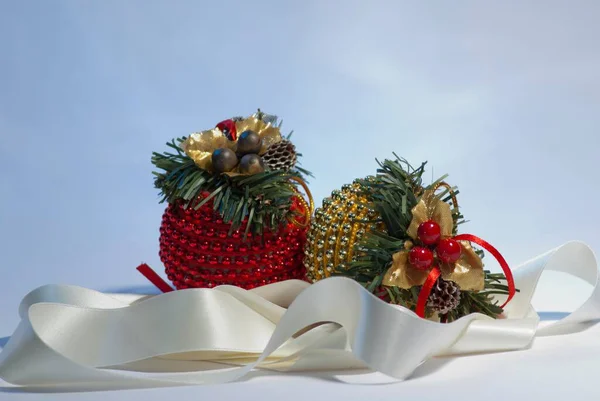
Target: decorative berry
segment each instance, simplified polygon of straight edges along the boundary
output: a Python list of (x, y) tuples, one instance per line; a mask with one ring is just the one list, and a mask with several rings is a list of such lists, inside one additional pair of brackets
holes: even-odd
[(262, 147), (262, 139), (253, 131), (248, 130), (241, 133), (239, 137), (237, 143), (237, 150), (238, 154), (242, 155), (251, 154), (258, 154)]
[(447, 281), (439, 278), (436, 282), (428, 298), (427, 305), (439, 314), (445, 314), (456, 308), (459, 305), (461, 293), (459, 286), (452, 281)]
[(228, 119), (230, 120), (225, 120), (217, 124), (216, 127), (217, 128), (231, 141), (235, 141), (237, 138), (237, 134), (236, 127), (234, 119)]
[(418, 238), (426, 245), (428, 246), (437, 244), (441, 237), (441, 229), (438, 223), (432, 220), (430, 220), (420, 224), (417, 231)]
[(221, 173), (228, 172), (234, 169), (238, 163), (238, 159), (235, 153), (231, 149), (225, 148), (219, 148), (214, 151), (212, 155), (212, 162), (213, 168), (216, 172)]
[(413, 247), (409, 252), (409, 263), (414, 267), (419, 270), (426, 270), (430, 268), (433, 263), (434, 257), (432, 251), (427, 248), (423, 247)]
[(263, 172), (265, 168), (264, 169), (264, 164), (260, 156), (256, 154), (247, 154), (241, 158), (239, 169), (241, 174), (247, 174), (251, 175)]
[(281, 170), (288, 171), (294, 167), (297, 161), (297, 155), (294, 144), (286, 139), (273, 144), (267, 149), (266, 153), (262, 156), (266, 166), (271, 170)]
[(450, 238), (442, 239), (437, 246), (436, 250), (438, 258), (441, 262), (450, 264), (455, 262), (461, 257), (462, 248), (459, 242)]

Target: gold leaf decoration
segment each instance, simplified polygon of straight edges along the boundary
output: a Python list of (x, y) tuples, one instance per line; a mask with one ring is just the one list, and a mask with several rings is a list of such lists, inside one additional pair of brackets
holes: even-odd
[[(440, 267), (442, 278), (448, 281), (452, 281), (459, 285), (462, 290), (480, 291), (484, 289), (484, 278), (483, 265), (482, 261), (467, 241), (461, 241), (462, 251), (460, 259), (453, 264), (441, 264)], [(404, 250), (394, 254), (392, 264), (384, 276), (382, 284), (386, 286), (394, 286), (405, 289), (409, 289), (414, 286), (419, 286), (424, 284), (429, 273), (429, 270), (422, 271), (415, 268), (410, 264), (408, 258), (409, 252)]]
[(422, 271), (415, 268), (410, 264), (408, 258), (409, 252), (404, 250), (393, 254), (393, 261), (391, 266), (383, 277), (382, 285), (389, 286), (394, 286), (405, 289), (409, 289), (414, 286), (423, 284), (429, 274), (429, 270)]
[(271, 145), (282, 140), (280, 129), (270, 123), (266, 123), (255, 116), (252, 116), (240, 121), (236, 121), (236, 129), (238, 136), (245, 131), (250, 130), (256, 133), (262, 140), (262, 147), (259, 153), (260, 155), (264, 154)]
[[(468, 241), (460, 241), (462, 250), (458, 261), (451, 264), (440, 264), (441, 276), (444, 280), (455, 282), (463, 291), (480, 291), (484, 289), (484, 278), (483, 263), (481, 259), (475, 252)], [(417, 231), (420, 224), (429, 220), (433, 220), (440, 226), (442, 237), (447, 238), (452, 237), (453, 227), (453, 221), (450, 206), (434, 194), (435, 189), (428, 189), (423, 194), (416, 206), (412, 210), (412, 219), (406, 233), (414, 240), (418, 240)], [(431, 269), (424, 271), (417, 269), (408, 262), (409, 251), (405, 249), (394, 254), (392, 264), (385, 274), (382, 284), (386, 286), (394, 286), (405, 289), (409, 289), (414, 286), (419, 286), (424, 284)], [(433, 265), (438, 265), (437, 260)]]
[[(237, 141), (230, 141), (218, 127), (213, 129), (191, 134), (182, 144), (183, 150), (195, 163), (200, 168), (207, 171), (212, 172), (212, 154), (216, 149), (223, 148), (227, 148), (237, 151)], [(266, 123), (258, 118), (256, 114), (245, 119), (235, 122), (238, 136), (246, 130), (250, 130), (256, 133), (262, 140), (262, 146), (259, 154), (262, 155), (267, 151), (268, 147), (275, 143), (280, 142), (282, 138), (279, 127), (274, 126), (270, 123)], [(235, 170), (227, 174), (231, 176), (240, 175), (236, 168)]]
[(417, 231), (420, 224), (426, 221), (431, 220), (435, 221), (440, 226), (441, 234), (443, 238), (452, 236), (453, 228), (453, 220), (450, 206), (435, 195), (434, 190), (429, 189), (424, 192), (416, 206), (412, 210), (412, 220), (407, 230), (407, 234), (413, 239), (417, 239)]
[(213, 171), (212, 166), (212, 154), (214, 150), (221, 148), (227, 148), (234, 149), (235, 142), (230, 141), (219, 129), (215, 128), (213, 129), (192, 134), (181, 144), (184, 151), (195, 163), (199, 167), (204, 170)]
[(484, 278), (483, 263), (480, 257), (477, 255), (468, 241), (460, 241), (462, 249), (461, 256), (459, 260), (453, 264), (441, 264), (440, 269), (444, 280), (456, 282), (462, 290), (469, 291), (480, 291), (484, 289)]

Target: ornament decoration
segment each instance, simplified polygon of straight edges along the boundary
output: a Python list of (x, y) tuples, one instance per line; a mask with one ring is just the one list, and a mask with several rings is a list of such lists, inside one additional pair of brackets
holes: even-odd
[(227, 148), (220, 148), (213, 151), (211, 160), (213, 168), (216, 172), (221, 173), (232, 171), (236, 167), (238, 163), (238, 159), (235, 153), (231, 149)]
[(237, 139), (237, 132), (235, 123), (235, 119), (227, 119), (217, 124), (216, 127), (218, 129), (226, 136), (228, 140), (232, 141), (236, 141)]
[(459, 242), (450, 238), (446, 238), (441, 240), (437, 246), (436, 249), (437, 256), (441, 263), (451, 264), (457, 262), (461, 255), (462, 251), (461, 246)]
[(296, 151), (295, 146), (291, 141), (285, 139), (276, 143), (275, 143), (270, 146), (262, 157), (267, 167), (272, 170), (279, 170), (288, 171), (294, 168), (297, 162), (298, 155)]
[[(384, 276), (382, 285), (393, 286), (408, 289), (416, 285), (422, 286), (415, 312), (421, 317), (425, 317), (425, 305), (434, 282), (441, 276), (445, 280), (452, 281), (465, 291), (482, 291), (485, 287), (485, 275), (481, 259), (470, 246), (468, 241), (464, 241), (464, 247), (457, 240), (450, 237), (454, 231), (454, 221), (450, 206), (435, 194), (436, 189), (449, 186), (448, 184), (441, 182), (425, 190), (418, 203), (412, 210), (412, 220), (406, 233), (414, 240), (421, 241), (425, 245), (435, 247), (435, 254), (438, 261), (423, 281), (423, 275), (415, 276), (409, 273), (411, 269), (423, 270), (409, 260), (408, 263), (393, 263)], [(506, 269), (505, 274), (510, 275), (510, 269)], [(514, 290), (509, 287), (509, 296)], [(418, 227), (414, 236), (414, 227)], [(458, 209), (457, 203), (454, 208)]]
[(363, 192), (363, 187), (358, 180), (350, 185), (345, 185), (339, 190), (333, 191), (330, 197), (324, 199), (321, 207), (316, 209), (307, 235), (307, 244), (304, 250), (304, 265), (307, 270), (307, 276), (309, 280), (316, 281), (330, 276), (335, 273), (335, 269), (343, 269), (358, 258), (358, 253), (355, 246), (367, 233), (376, 228), (383, 229), (383, 224), (377, 221), (379, 216), (376, 211), (368, 207), (369, 199)]
[(427, 306), (440, 315), (444, 315), (458, 307), (460, 300), (461, 292), (459, 287), (456, 283), (438, 278), (433, 287), (430, 295), (427, 301)]
[[(160, 230), (160, 258), (164, 265), (167, 276), (177, 289), (214, 286), (228, 284), (249, 288), (287, 279), (304, 277), (305, 271), (302, 264), (303, 248), (310, 219), (313, 202), (304, 177), (311, 174), (298, 166), (291, 169), (266, 169), (261, 156), (271, 146), (284, 140), (280, 132), (281, 126), (276, 116), (266, 114), (260, 111), (246, 118), (233, 118), (222, 121), (214, 128), (174, 140), (167, 144), (172, 151), (153, 154), (152, 162), (160, 171), (155, 173), (155, 187), (161, 191), (161, 202), (168, 202)], [(149, 268), (143, 268), (139, 271), (158, 286)], [(308, 200), (300, 193), (302, 188)]]
[[(333, 193), (331, 199), (326, 199), (322, 210), (317, 210), (308, 233), (304, 261), (309, 279), (316, 281), (332, 275), (350, 276), (385, 300), (411, 309), (421, 317), (433, 318), (435, 313), (448, 309), (442, 315), (444, 321), (452, 321), (476, 311), (492, 317), (499, 316), (516, 291), (509, 266), (500, 253), (487, 242), (470, 234), (457, 234), (457, 227), (465, 221), (459, 209), (457, 198), (458, 191), (440, 178), (429, 185), (424, 185), (422, 178), (426, 163), (414, 168), (402, 158), (381, 162), (376, 176), (356, 180), (352, 186), (354, 198), (335, 203), (349, 186)], [(439, 306), (440, 292), (449, 285), (456, 286), (458, 304), (450, 308), (431, 308), (436, 298)], [(351, 227), (356, 224), (363, 224), (362, 235), (338, 242), (336, 229), (341, 226), (334, 218), (340, 219)], [(498, 261), (504, 273), (492, 273), (483, 267), (483, 250), (487, 251)], [(505, 301), (501, 306), (495, 295), (506, 295)], [(354, 211), (360, 204), (361, 216)], [(473, 248), (472, 244), (479, 246), (484, 250)]]
[(428, 245), (434, 245), (438, 243), (441, 238), (441, 230), (439, 224), (432, 220), (428, 220), (428, 221), (421, 223), (418, 228), (417, 233), (418, 238), (423, 244)]
[(290, 177), (290, 180), (295, 182), (302, 187), (306, 195), (306, 199), (301, 196), (297, 196), (297, 199), (300, 203), (302, 209), (309, 211), (303, 215), (301, 219), (297, 219), (295, 218), (291, 220), (292, 224), (300, 228), (307, 228), (310, 224), (311, 218), (314, 212), (315, 206), (313, 197), (311, 192), (308, 186), (305, 181), (300, 178), (296, 177)]
[(428, 270), (432, 265), (434, 260), (434, 256), (432, 252), (428, 248), (422, 247), (413, 247), (409, 252), (409, 257), (408, 259), (410, 264), (419, 270)]
[(239, 137), (237, 144), (237, 153), (241, 155), (254, 154), (258, 155), (261, 150), (262, 146), (262, 140), (255, 132), (248, 130), (242, 133)]
[(255, 154), (247, 154), (242, 157), (240, 162), (239, 169), (240, 173), (250, 175), (261, 173), (265, 170), (263, 161), (262, 161), (261, 157)]
[[(260, 139), (260, 147), (254, 148), (256, 154), (260, 155), (264, 154), (271, 145), (279, 142), (283, 139), (280, 131), (280, 127), (275, 116), (266, 115), (259, 110), (258, 112), (249, 117), (241, 119), (232, 119), (223, 121), (212, 129), (192, 134), (186, 138), (180, 138), (179, 143), (175, 145), (181, 150), (201, 169), (207, 172), (211, 173), (215, 171), (212, 165), (212, 154), (216, 149), (223, 148), (228, 148), (237, 152), (241, 135), (238, 137), (237, 133), (244, 133), (248, 132), (247, 137), (251, 132), (257, 136), (252, 135), (253, 141)], [(234, 171), (225, 173), (231, 176), (239, 174), (239, 172)], [(262, 120), (267, 116), (268, 120)], [(243, 148), (248, 145), (242, 145)]]

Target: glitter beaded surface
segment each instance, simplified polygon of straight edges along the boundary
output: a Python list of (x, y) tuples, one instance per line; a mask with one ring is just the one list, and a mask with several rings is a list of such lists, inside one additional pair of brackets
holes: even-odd
[[(169, 204), (163, 216), (160, 231), (160, 258), (164, 265), (168, 278), (177, 289), (205, 287), (210, 288), (223, 284), (233, 285), (248, 289), (283, 280), (305, 278), (305, 270), (302, 263), (302, 252), (306, 237), (306, 228), (301, 228), (291, 223), (276, 232), (267, 231), (262, 235), (252, 235), (244, 236), (245, 225), (229, 235), (230, 225), (225, 223), (213, 209), (211, 201), (197, 210), (185, 209), (177, 204)], [(295, 202), (293, 207), (300, 209), (306, 207), (300, 202)]]
[(349, 263), (356, 259), (357, 253), (355, 246), (365, 234), (376, 227), (383, 228), (372, 222), (377, 219), (378, 215), (371, 207), (367, 196), (362, 193), (360, 184), (356, 182), (350, 185), (344, 185), (341, 190), (334, 190), (330, 197), (324, 199), (322, 207), (316, 210), (312, 223), (307, 235), (307, 241), (305, 246), (303, 263), (307, 271), (307, 276), (310, 281), (316, 281), (330, 276), (334, 271), (346, 268)]

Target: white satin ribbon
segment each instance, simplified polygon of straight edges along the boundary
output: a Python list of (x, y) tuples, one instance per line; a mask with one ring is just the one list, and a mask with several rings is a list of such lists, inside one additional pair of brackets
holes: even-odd
[[(239, 379), (255, 368), (282, 370), (341, 369), (367, 367), (398, 379), (405, 379), (424, 361), (434, 356), (525, 349), (536, 335), (563, 334), (579, 330), (582, 323), (600, 318), (599, 270), (592, 250), (581, 242), (570, 242), (522, 265), (514, 271), (516, 286), (520, 291), (505, 309), (506, 318), (495, 320), (480, 314), (472, 314), (449, 324), (441, 324), (419, 318), (411, 311), (379, 300), (354, 281), (344, 278), (330, 278), (311, 285), (294, 280), (274, 284), (248, 291), (230, 286), (207, 289), (190, 289), (153, 296), (106, 294), (83, 288), (60, 285), (49, 285), (36, 289), (23, 299), (19, 311), (22, 320), (0, 355), (0, 377), (9, 383), (25, 386), (41, 386), (110, 384), (114, 386), (145, 385), (153, 386), (218, 383)], [(562, 271), (585, 280), (594, 286), (591, 296), (582, 306), (561, 320), (538, 329), (539, 317), (530, 304), (540, 276), (544, 270)]]

